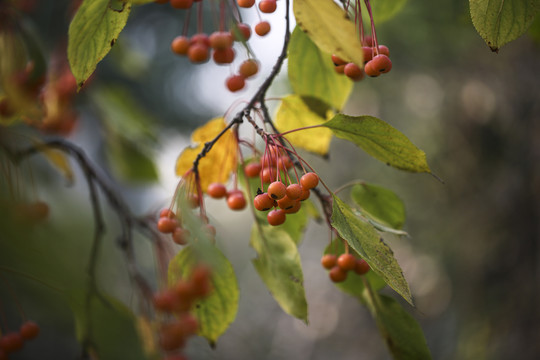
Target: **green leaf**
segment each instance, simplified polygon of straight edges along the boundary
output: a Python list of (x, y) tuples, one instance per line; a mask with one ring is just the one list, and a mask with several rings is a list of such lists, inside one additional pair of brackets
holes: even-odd
[[(376, 272), (372, 271), (367, 272), (366, 274), (361, 276), (353, 271), (349, 272), (346, 281), (333, 284), (342, 291), (357, 298), (362, 302), (365, 301), (363, 297), (365, 288), (364, 283), (362, 280), (362, 276), (367, 280), (372, 288), (376, 290), (380, 290), (386, 286), (385, 282)], [(344, 242), (338, 238), (326, 247), (324, 254), (333, 254), (338, 255), (345, 253), (345, 249)], [(358, 253), (351, 248), (349, 252), (358, 257), (360, 257)]]
[[(70, 306), (74, 314), (77, 337), (81, 343), (87, 342), (90, 347), (91, 353), (97, 358), (105, 360), (124, 359), (147, 359), (142, 347), (142, 342), (137, 332), (136, 327), (137, 319), (129, 309), (121, 302), (111, 297), (103, 295), (100, 297), (92, 296), (89, 298), (90, 304), (88, 311), (86, 306), (89, 294), (81, 291), (82, 292), (74, 292), (69, 299)], [(89, 329), (91, 333), (87, 332)]]
[(393, 255), (392, 251), (381, 238), (373, 226), (361, 220), (355, 216), (351, 208), (340, 199), (334, 195), (333, 198), (333, 207), (331, 221), (332, 226), (336, 229), (341, 237), (370, 265), (371, 269), (381, 276), (385, 282), (411, 304), (413, 303), (409, 287), (404, 277), (400, 267)]
[(275, 299), (286, 313), (302, 320), (307, 323), (308, 319), (308, 312), (303, 283), (303, 274), (299, 254), (295, 243), (289, 234), (285, 231), (279, 228), (268, 225), (254, 224), (252, 230), (250, 243), (257, 253), (258, 257), (253, 259), (253, 263), (259, 275)]
[(353, 186), (351, 190), (351, 198), (363, 209), (361, 210), (376, 220), (380, 221), (390, 226), (395, 229), (401, 229), (405, 221), (405, 208), (401, 199), (392, 191), (379, 186), (362, 182)]
[[(332, 114), (327, 105), (315, 98), (311, 97), (304, 97), (296, 95), (290, 95), (283, 98), (276, 115), (276, 125), (280, 132), (284, 132), (310, 126), (322, 125)], [(320, 155), (324, 155), (328, 153), (329, 148), (332, 135), (332, 131), (323, 127), (315, 127), (317, 128), (299, 130), (286, 135), (287, 138), (295, 147), (304, 149)]]
[(375, 158), (389, 165), (399, 169), (414, 172), (423, 172), (432, 173), (427, 163), (426, 156), (424, 152), (416, 147), (408, 138), (399, 131), (385, 122), (372, 116), (360, 116), (356, 117), (339, 114), (322, 125), (331, 129), (337, 137), (351, 141)]
[(298, 25), (324, 53), (335, 54), (344, 60), (353, 62), (362, 67), (363, 65), (363, 57), (362, 46), (356, 31), (356, 25), (348, 18), (346, 12), (333, 1), (295, 0), (293, 3), (293, 10)]
[(420, 326), (414, 318), (404, 310), (396, 300), (389, 296), (381, 295), (374, 291), (370, 292), (364, 292), (365, 302), (375, 319), (380, 333), (382, 337), (385, 341), (395, 360), (429, 360), (432, 358), (422, 330)]
[(401, 11), (407, 0), (379, 0), (371, 2), (371, 5), (373, 13), (374, 20), (377, 25), (379, 25), (383, 22), (389, 20)]
[(350, 94), (353, 87), (353, 82), (346, 77), (337, 73), (331, 59), (331, 55), (321, 52), (318, 48), (300, 28), (296, 27), (292, 34), (289, 47), (288, 64), (288, 76), (294, 93), (298, 95), (312, 96), (327, 103), (334, 108), (341, 109), (345, 104)]
[[(211, 282), (213, 286), (213, 290), (209, 296), (201, 300), (197, 303), (193, 312), (198, 321), (199, 327), (198, 334), (206, 338), (211, 344), (215, 344), (217, 340), (226, 330), (235, 319), (238, 307), (239, 293), (237, 281), (232, 266), (225, 256), (214, 246), (209, 246), (204, 249), (214, 253), (209, 257), (214, 260), (211, 264), (212, 270)], [(172, 259), (169, 265), (168, 280), (170, 284), (176, 283), (179, 279), (188, 277), (195, 265), (199, 262), (196, 250), (191, 246), (187, 246)]]
[(79, 88), (83, 86), (85, 82), (94, 71), (97, 65), (108, 53), (116, 41), (120, 33), (126, 24), (131, 8), (131, 2), (118, 0), (84, 0), (73, 19), (70, 25), (68, 35), (68, 59), (73, 73), (77, 81)]
[(477, 31), (491, 49), (496, 51), (505, 44), (521, 36), (529, 27), (532, 23), (540, 8), (540, 1), (536, 0), (469, 0), (472, 21)]

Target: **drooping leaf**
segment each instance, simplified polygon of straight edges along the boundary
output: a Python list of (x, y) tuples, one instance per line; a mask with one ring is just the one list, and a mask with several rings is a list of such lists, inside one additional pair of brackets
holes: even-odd
[(125, 0), (84, 0), (73, 19), (70, 25), (68, 33), (68, 59), (79, 88), (83, 86), (85, 82), (94, 71), (97, 65), (108, 53), (116, 41), (120, 33), (126, 24), (131, 8), (131, 1)]
[(379, 186), (362, 182), (353, 186), (351, 190), (351, 198), (361, 207), (362, 211), (366, 213), (375, 219), (384, 223), (395, 229), (401, 229), (405, 221), (405, 208), (401, 199), (392, 191)]
[[(209, 184), (215, 182), (225, 183), (236, 166), (236, 157), (237, 145), (236, 140), (232, 131), (226, 131), (213, 146), (211, 150), (200, 161), (198, 166), (201, 182), (202, 191), (205, 192)], [(197, 143), (195, 147), (185, 148), (178, 158), (176, 164), (176, 172), (177, 176), (181, 176), (191, 169), (194, 161), (199, 153), (203, 150), (205, 142), (211, 141), (222, 131), (227, 127), (224, 118), (214, 118), (204, 125), (196, 129), (192, 134), (192, 142)]]
[(369, 292), (366, 290), (364, 293), (365, 302), (376, 321), (380, 333), (392, 354), (394, 359), (399, 360), (429, 360), (432, 358), (421, 327), (413, 317), (403, 309), (399, 303), (391, 297), (379, 294), (375, 291)]
[[(385, 287), (386, 285), (385, 281), (374, 271), (370, 271), (361, 276), (352, 271), (348, 273), (346, 281), (334, 283), (340, 290), (357, 298), (362, 302), (364, 302), (363, 294), (365, 289), (364, 283), (362, 280), (362, 276), (369, 282), (371, 287), (377, 291)], [(334, 239), (334, 241), (326, 247), (324, 254), (333, 254), (338, 255), (345, 253), (345, 248), (343, 242), (339, 239)], [(358, 254), (352, 248), (349, 252), (358, 257)]]
[(335, 54), (344, 60), (353, 62), (362, 67), (363, 65), (363, 56), (362, 47), (357, 33), (355, 24), (348, 18), (346, 12), (333, 1), (295, 0), (293, 3), (293, 10), (298, 25), (324, 53)]
[[(290, 95), (283, 98), (276, 115), (276, 125), (280, 132), (284, 132), (305, 127), (319, 125), (323, 124), (331, 114), (327, 106), (315, 98), (309, 97), (303, 97), (296, 95)], [(296, 147), (301, 148), (322, 155), (327, 154), (332, 136), (332, 131), (323, 127), (312, 128), (298, 131), (285, 135), (290, 142)]]
[(532, 23), (540, 8), (540, 1), (536, 0), (469, 0), (471, 17), (473, 24), (480, 35), (486, 43), (493, 51), (497, 51), (500, 47), (522, 35), (529, 27)]
[[(211, 282), (213, 290), (209, 296), (199, 301), (194, 308), (193, 312), (197, 319), (199, 327), (198, 331), (198, 335), (206, 338), (211, 344), (215, 344), (217, 340), (226, 330), (235, 319), (238, 307), (239, 293), (237, 281), (232, 266), (225, 256), (214, 246), (206, 247), (206, 251), (212, 251), (211, 259), (213, 259), (212, 268)], [(187, 278), (198, 261), (198, 257), (191, 245), (187, 246), (172, 259), (169, 265), (168, 279), (170, 284), (175, 284), (180, 278)]]
[(432, 173), (427, 163), (426, 156), (424, 152), (416, 147), (406, 136), (396, 129), (385, 122), (372, 116), (360, 116), (356, 117), (339, 114), (322, 125), (331, 129), (337, 137), (351, 141), (375, 158), (389, 165), (399, 169), (414, 172), (423, 172)]
[(97, 358), (106, 360), (109, 359), (138, 359), (145, 360), (147, 358), (141, 345), (142, 343), (137, 331), (137, 319), (129, 309), (121, 302), (111, 297), (103, 295), (101, 297), (93, 296), (89, 297), (90, 305), (87, 310), (86, 302), (89, 293), (80, 291), (82, 292), (74, 292), (69, 299), (70, 306), (74, 314), (75, 320), (77, 338), (81, 343), (85, 343), (90, 346), (89, 352)]
[(303, 282), (303, 274), (299, 254), (295, 243), (288, 233), (278, 227), (273, 227), (269, 225), (254, 224), (252, 230), (250, 243), (257, 253), (258, 257), (253, 259), (253, 263), (259, 275), (275, 299), (286, 313), (302, 320), (307, 323), (308, 319), (308, 311)]
[(349, 96), (353, 86), (353, 82), (346, 77), (337, 73), (331, 59), (331, 55), (321, 52), (308, 36), (297, 26), (292, 33), (289, 47), (288, 62), (288, 77), (295, 95), (311, 96), (327, 103), (334, 108), (339, 110), (344, 106)]
[(404, 298), (409, 303), (413, 304), (409, 287), (404, 277), (400, 267), (393, 255), (392, 251), (388, 246), (381, 238), (373, 226), (361, 220), (355, 216), (351, 208), (338, 197), (333, 196), (333, 208), (331, 220), (332, 225), (338, 232), (341, 237), (346, 240), (351, 247), (370, 265), (371, 269), (383, 278), (385, 282)]

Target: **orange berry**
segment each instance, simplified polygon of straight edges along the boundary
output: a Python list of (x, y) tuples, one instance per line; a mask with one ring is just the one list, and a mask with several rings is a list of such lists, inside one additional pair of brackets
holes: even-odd
[(154, 295), (153, 300), (154, 307), (158, 310), (166, 312), (171, 312), (174, 308), (177, 298), (176, 294), (173, 291), (165, 290)]
[(253, 59), (248, 59), (243, 62), (240, 66), (239, 70), (239, 74), (243, 76), (244, 78), (248, 78), (254, 75), (258, 72), (259, 66), (257, 61)]
[(0, 338), (0, 349), (7, 353), (15, 352), (15, 351), (19, 350), (23, 347), (24, 343), (24, 339), (23, 338), (20, 334), (15, 332), (10, 332), (12, 333), (3, 334)]
[(233, 48), (228, 48), (224, 49), (217, 49), (213, 51), (213, 59), (216, 64), (229, 64), (233, 62), (235, 57), (235, 52)]
[(302, 189), (302, 193), (300, 197), (299, 198), (300, 201), (303, 201), (309, 198), (310, 194), (310, 190), (308, 189)]
[(193, 2), (193, 0), (170, 0), (170, 3), (173, 8), (180, 9), (188, 9), (192, 6)]
[(194, 296), (198, 297), (202, 297), (206, 296), (210, 293), (211, 289), (211, 270), (206, 266), (198, 266), (193, 269), (193, 271), (191, 275), (191, 279), (192, 289)]
[(255, 0), (237, 0), (237, 2), (238, 6), (244, 8), (248, 8), (252, 7), (255, 3)]
[(282, 224), (285, 222), (286, 218), (286, 214), (284, 210), (282, 209), (277, 209), (275, 210), (271, 210), (267, 215), (267, 219), (269, 224), (273, 226), (277, 226)]
[(338, 266), (334, 266), (329, 272), (329, 276), (332, 281), (337, 283), (345, 281), (347, 277), (347, 272), (342, 269)]
[(171, 351), (179, 349), (185, 347), (185, 338), (174, 333), (166, 331), (161, 331), (159, 339), (159, 344), (162, 349), (166, 351)]
[(301, 185), (294, 183), (289, 185), (288, 185), (286, 189), (286, 196), (291, 199), (296, 200), (294, 199), (299, 199), (302, 194), (303, 190), (301, 186)]
[(167, 208), (166, 208), (162, 210), (161, 211), (159, 215), (160, 219), (162, 217), (175, 218), (176, 216), (174, 212)]
[(270, 32), (271, 28), (271, 26), (269, 22), (267, 21), (262, 21), (256, 24), (254, 29), (256, 34), (260, 36), (264, 36), (266, 35)]
[(190, 45), (197, 44), (202, 44), (206, 46), (206, 47), (210, 47), (210, 41), (208, 35), (204, 33), (198, 33), (194, 35), (193, 35), (190, 40)]
[(212, 197), (212, 198), (219, 199), (225, 197), (227, 194), (227, 190), (225, 186), (221, 183), (212, 183), (208, 185), (207, 191), (208, 195)]
[(373, 62), (373, 65), (374, 69), (380, 73), (386, 73), (390, 71), (392, 67), (392, 63), (388, 56), (383, 54), (379, 54), (379, 55), (374, 56), (372, 60), (369, 62)]
[(337, 264), (342, 270), (347, 271), (352, 270), (355, 268), (356, 264), (356, 259), (354, 255), (345, 253), (345, 254), (340, 255), (337, 260)]
[(255, 208), (260, 211), (266, 211), (270, 209), (274, 206), (274, 200), (269, 197), (267, 193), (263, 193), (256, 196), (253, 203)]
[(344, 68), (344, 74), (348, 77), (354, 81), (359, 81), (363, 79), (364, 75), (364, 73), (362, 69), (357, 65), (353, 63), (348, 63)]
[(285, 196), (286, 192), (286, 186), (280, 181), (276, 181), (271, 183), (268, 187), (267, 193), (272, 199), (277, 200), (281, 199)]
[(187, 55), (190, 46), (190, 42), (188, 38), (184, 36), (176, 36), (178, 37), (174, 38), (171, 44), (171, 50), (175, 53), (179, 55)]
[(205, 45), (202, 43), (195, 43), (191, 45), (190, 46), (188, 50), (188, 54), (187, 54), (190, 61), (194, 63), (202, 63), (208, 60), (209, 58), (209, 47)]
[(363, 259), (356, 259), (356, 262), (354, 270), (357, 274), (362, 275), (366, 274), (370, 269), (370, 265)]
[(268, 167), (264, 167), (266, 168), (263, 168), (260, 174), (260, 176), (262, 180), (264, 183), (268, 183), (272, 182), (272, 176), (275, 172), (270, 168)]
[(259, 176), (261, 171), (262, 167), (260, 163), (254, 162), (255, 163), (251, 163), (245, 166), (244, 170), (247, 176), (251, 178), (253, 178)]
[(234, 92), (241, 90), (245, 85), (245, 80), (243, 76), (239, 75), (233, 75), (229, 77), (228, 77), (226, 81), (226, 85), (229, 90), (229, 91)]
[(157, 226), (158, 230), (163, 233), (173, 233), (175, 230), (179, 225), (178, 221), (174, 218), (162, 217), (158, 220)]
[(281, 169), (290, 169), (293, 165), (293, 163), (291, 159), (287, 155), (283, 155), (279, 157), (278, 162), (278, 167)]
[(337, 55), (333, 54), (331, 57), (333, 62), (335, 66), (344, 65), (348, 64), (346, 63), (348, 62), (338, 57)]
[(278, 206), (282, 209), (285, 210), (292, 209), (295, 205), (297, 201), (289, 198), (285, 195), (284, 197), (277, 201)]
[(245, 208), (246, 204), (246, 200), (242, 192), (238, 192), (232, 194), (227, 197), (227, 203), (228, 207), (232, 210), (241, 210)]
[(301, 206), (301, 203), (299, 199), (298, 199), (294, 201), (294, 205), (291, 207), (286, 209), (285, 212), (288, 214), (292, 214), (296, 213), (300, 210)]
[(229, 33), (231, 32), (220, 31), (216, 31), (209, 36), (209, 40), (210, 46), (214, 49), (226, 49), (232, 47), (233, 43), (233, 39), (231, 34)]
[(32, 321), (27, 321), (21, 325), (19, 332), (23, 339), (28, 340), (32, 339), (38, 336), (40, 331), (40, 328), (38, 324)]
[(343, 74), (344, 72), (345, 65), (337, 65), (339, 66), (335, 66), (334, 70), (339, 74)]
[(378, 48), (379, 54), (383, 54), (387, 56), (388, 58), (390, 55), (389, 48), (387, 46), (383, 45), (379, 45)]
[(363, 40), (363, 44), (361, 45), (366, 46), (372, 47), (373, 45), (373, 40), (372, 36), (365, 36)]
[(242, 23), (238, 23), (232, 28), (231, 33), (234, 41), (246, 41), (250, 39), (251, 35), (251, 28), (246, 24)]
[(185, 245), (188, 243), (190, 234), (189, 230), (180, 227), (176, 227), (172, 234), (172, 237), (174, 242), (179, 245)]
[(336, 266), (337, 260), (337, 256), (333, 254), (325, 254), (321, 259), (321, 264), (324, 268), (329, 270)]
[(373, 55), (373, 48), (369, 46), (364, 46), (362, 47), (363, 53), (363, 58), (364, 64), (365, 64), (372, 59)]
[(319, 181), (319, 178), (317, 174), (312, 172), (308, 172), (301, 177), (300, 182), (303, 189), (309, 189), (307, 190), (314, 188), (318, 185)]
[(264, 13), (272, 13), (276, 10), (277, 6), (276, 0), (261, 0), (259, 3), (259, 9)]

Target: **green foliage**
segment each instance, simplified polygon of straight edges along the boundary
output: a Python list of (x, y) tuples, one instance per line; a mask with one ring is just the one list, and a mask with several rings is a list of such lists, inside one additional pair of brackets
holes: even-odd
[(273, 296), (285, 312), (306, 322), (308, 321), (308, 310), (303, 283), (303, 274), (299, 254), (295, 242), (287, 232), (278, 227), (256, 223), (252, 228), (250, 244), (259, 256), (252, 261), (259, 275)]
[(108, 53), (116, 41), (120, 33), (126, 24), (131, 8), (131, 2), (118, 0), (85, 0), (78, 10), (70, 25), (68, 35), (68, 57), (71, 69), (76, 79), (79, 88), (83, 86), (85, 82), (94, 71), (97, 65)]
[(388, 225), (395, 229), (401, 229), (405, 221), (405, 208), (402, 201), (394, 192), (379, 186), (362, 182), (353, 186), (351, 190), (351, 197), (361, 208), (362, 212), (376, 220)]
[(353, 84), (348, 78), (337, 73), (331, 59), (331, 55), (322, 52), (304, 32), (297, 26), (292, 33), (289, 48), (288, 76), (293, 90), (295, 94), (305, 96), (311, 96), (327, 103), (335, 109), (342, 109), (350, 94)]
[(344, 60), (350, 61), (355, 63), (359, 66), (363, 66), (363, 56), (362, 47), (357, 37), (355, 24), (347, 17), (344, 10), (332, 1), (323, 1), (295, 0), (293, 3), (293, 10), (298, 26), (307, 34), (320, 50), (326, 53), (335, 54)]
[(379, 0), (371, 2), (371, 6), (373, 11), (374, 20), (376, 23), (378, 25), (393, 18), (397, 14), (402, 10), (407, 1), (408, 0)]
[(498, 51), (500, 47), (522, 35), (529, 27), (532, 23), (540, 8), (540, 0), (469, 0), (471, 16), (474, 25), (479, 34), (493, 51)]
[(385, 295), (381, 295), (374, 291), (365, 290), (364, 294), (364, 298), (368, 308), (376, 320), (377, 325), (382, 337), (387, 345), (395, 360), (428, 360), (432, 358), (423, 333), (420, 326), (413, 317), (404, 310), (396, 300), (391, 297)]
[(339, 114), (322, 125), (330, 128), (337, 137), (351, 141), (375, 158), (389, 165), (399, 169), (414, 172), (431, 172), (426, 160), (426, 156), (424, 152), (416, 147), (406, 136), (396, 129), (385, 122), (372, 116), (360, 116), (356, 117)]
[(382, 277), (386, 283), (390, 286), (411, 304), (413, 303), (409, 287), (403, 275), (401, 268), (394, 257), (391, 249), (386, 245), (373, 226), (361, 220), (355, 215), (350, 207), (337, 197), (333, 195), (333, 206), (331, 222), (333, 227), (337, 230), (339, 234), (363, 259), (367, 261), (373, 271)]
[[(230, 263), (224, 255), (214, 246), (205, 247), (205, 250), (214, 252), (210, 257), (214, 260), (211, 264), (213, 269), (211, 279), (213, 290), (209, 297), (204, 298), (197, 303), (193, 311), (198, 321), (199, 327), (198, 334), (206, 338), (211, 344), (215, 344), (218, 339), (235, 319), (238, 307), (239, 292), (236, 277), (233, 269)], [(198, 261), (198, 257), (194, 252), (192, 246), (187, 246), (172, 259), (169, 265), (168, 281), (172, 285), (182, 278), (187, 278)]]
[(77, 337), (81, 343), (85, 343), (90, 346), (92, 357), (96, 357), (103, 360), (126, 359), (140, 360), (148, 359), (143, 350), (136, 328), (136, 318), (130, 310), (121, 302), (111, 297), (102, 295), (99, 297), (90, 295), (85, 291), (81, 291), (72, 293), (69, 299), (71, 308), (75, 318)]

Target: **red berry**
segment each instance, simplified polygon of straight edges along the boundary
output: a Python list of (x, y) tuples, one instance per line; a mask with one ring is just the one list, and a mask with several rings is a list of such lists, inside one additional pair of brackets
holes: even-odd
[(365, 36), (363, 40), (363, 44), (361, 45), (366, 46), (372, 47), (373, 45), (373, 40), (372, 36)]
[(317, 174), (312, 172), (308, 172), (301, 177), (300, 182), (303, 189), (309, 189), (307, 190), (314, 188), (318, 185), (319, 181), (319, 178)]
[(248, 78), (254, 75), (258, 72), (259, 66), (257, 61), (253, 59), (248, 59), (243, 62), (240, 66), (239, 70), (239, 74), (243, 76), (244, 78)]
[(0, 337), (0, 349), (4, 350), (4, 352), (9, 353), (14, 352), (21, 349), (22, 348), (24, 344), (24, 339), (19, 333), (13, 332), (5, 334), (4, 335)]
[(380, 74), (381, 73), (377, 71), (373, 65), (375, 65), (374, 64), (371, 60), (367, 62), (364, 67), (365, 74), (371, 77), (378, 77)]
[(339, 74), (343, 74), (344, 72), (345, 65), (337, 65), (339, 66), (335, 66), (334, 70)]
[(274, 200), (269, 197), (267, 193), (263, 193), (258, 195), (254, 198), (254, 206), (257, 210), (262, 211), (266, 211), (270, 209), (274, 206)]
[(288, 210), (293, 208), (296, 205), (297, 201), (289, 198), (286, 196), (285, 196), (276, 202), (281, 209), (286, 210)]
[(294, 205), (293, 206), (286, 209), (285, 212), (288, 214), (292, 214), (296, 213), (300, 210), (301, 206), (301, 203), (299, 199), (298, 199), (294, 201)]
[(357, 65), (353, 63), (349, 63), (345, 66), (344, 70), (344, 74), (351, 79), (355, 81), (359, 81), (363, 79), (364, 75), (364, 71)]
[(388, 58), (390, 55), (389, 48), (387, 46), (383, 45), (379, 45), (378, 48), (379, 54), (383, 54), (387, 56)]
[(178, 222), (175, 218), (171, 218), (163, 217), (158, 220), (157, 227), (160, 232), (165, 233), (173, 233), (175, 229), (179, 226)]
[(276, 10), (277, 6), (276, 0), (261, 0), (259, 3), (259, 9), (264, 13), (272, 13)]
[(299, 199), (302, 194), (302, 189), (301, 185), (294, 183), (289, 185), (288, 185), (286, 189), (286, 196), (291, 199), (296, 200), (294, 199)]
[(268, 183), (272, 182), (272, 174), (273, 176), (275, 172), (270, 168), (268, 167), (264, 167), (266, 168), (263, 168), (260, 174), (260, 176), (262, 180), (264, 183)]
[(349, 271), (354, 269), (356, 264), (356, 259), (354, 255), (345, 253), (345, 254), (340, 255), (337, 260), (337, 264), (341, 269), (345, 271)]
[(182, 332), (184, 336), (188, 336), (196, 334), (198, 329), (198, 324), (197, 320), (193, 315), (189, 314), (184, 314), (178, 320), (181, 325), (182, 328)]
[(237, 0), (237, 2), (238, 6), (244, 8), (248, 8), (252, 7), (255, 3), (255, 0)]
[(166, 351), (171, 351), (179, 349), (185, 347), (185, 337), (179, 336), (173, 332), (168, 331), (164, 330), (166, 331), (161, 331), (159, 340), (159, 344), (162, 349)]
[(158, 293), (154, 295), (153, 299), (153, 303), (155, 308), (161, 311), (167, 312), (171, 312), (174, 308), (177, 301), (177, 297), (174, 292), (167, 290)]
[(372, 59), (373, 55), (373, 48), (369, 46), (364, 46), (362, 47), (363, 53), (363, 58), (364, 64), (365, 64)]
[(194, 35), (193, 35), (190, 40), (190, 45), (199, 44), (205, 45), (206, 47), (210, 47), (210, 41), (208, 35), (204, 33), (198, 33)]
[(336, 266), (337, 260), (337, 256), (333, 254), (325, 254), (321, 259), (321, 264), (324, 268), (329, 270)]
[(205, 297), (210, 293), (211, 289), (211, 272), (209, 268), (205, 266), (197, 266), (193, 271), (191, 275), (191, 283), (193, 288), (193, 292), (194, 296), (199, 297)]
[(347, 277), (347, 272), (342, 269), (338, 266), (334, 266), (329, 272), (329, 276), (333, 282), (337, 282), (336, 283), (345, 281)]
[(38, 324), (32, 321), (27, 321), (21, 325), (19, 332), (23, 339), (28, 340), (32, 339), (38, 336), (40, 331), (40, 328)]
[(228, 77), (226, 81), (226, 85), (229, 90), (229, 91), (234, 92), (241, 90), (245, 85), (245, 80), (243, 76), (239, 75), (233, 75), (229, 77)]
[(221, 183), (212, 183), (208, 185), (207, 191), (208, 195), (212, 197), (212, 198), (219, 199), (225, 197), (227, 194), (227, 190), (225, 186)]
[(354, 270), (357, 274), (362, 275), (366, 274), (370, 269), (370, 267), (368, 263), (363, 259), (356, 259), (356, 262)]
[(280, 181), (276, 181), (271, 183), (268, 187), (267, 193), (272, 199), (277, 200), (281, 199), (285, 196), (286, 192), (286, 186)]
[(237, 23), (233, 28), (231, 31), (232, 36), (234, 41), (248, 41), (251, 35), (251, 29), (248, 24), (241, 23)]
[(299, 199), (301, 201), (303, 201), (309, 198), (310, 194), (310, 190), (308, 189), (302, 189), (302, 193)]
[(230, 33), (230, 32), (221, 31), (217, 31), (213, 33), (212, 33), (209, 38), (210, 46), (214, 49), (226, 49), (232, 47), (233, 43), (233, 39), (231, 34)]
[(271, 26), (269, 22), (267, 21), (261, 21), (255, 25), (255, 33), (260, 36), (264, 36), (267, 35), (270, 31), (271, 30)]
[(254, 162), (255, 163), (251, 163), (245, 166), (244, 170), (247, 176), (251, 178), (253, 178), (259, 176), (261, 171), (262, 167), (260, 163)]
[(191, 45), (190, 46), (188, 50), (188, 57), (192, 63), (202, 63), (208, 60), (209, 58), (209, 47), (202, 43), (198, 42)]
[(241, 210), (245, 208), (246, 204), (246, 200), (242, 192), (238, 192), (232, 194), (227, 197), (227, 203), (228, 207), (232, 210)]
[(370, 61), (374, 62), (374, 68), (381, 73), (386, 73), (390, 71), (392, 67), (392, 63), (388, 56), (383, 54), (379, 54), (379, 55), (374, 56), (372, 60)]
[(213, 55), (212, 54), (213, 59), (216, 64), (229, 64), (233, 62), (235, 57), (235, 52), (233, 48), (232, 47), (230, 48), (222, 49), (218, 49), (214, 50)]
[(180, 9), (188, 9), (192, 6), (193, 2), (193, 0), (170, 0), (170, 3), (173, 8)]
[(178, 37), (174, 38), (171, 44), (171, 50), (175, 53), (179, 55), (187, 55), (190, 46), (190, 42), (188, 38), (184, 36), (176, 36)]
[(280, 209), (275, 209), (277, 210), (272, 210), (268, 213), (267, 218), (269, 224), (273, 226), (277, 226), (282, 224), (285, 222), (286, 218), (286, 214), (284, 210)]
[(344, 65), (348, 62), (338, 57), (337, 55), (333, 54), (331, 57), (333, 62), (335, 66)]
[(162, 210), (161, 211), (159, 215), (160, 219), (162, 217), (175, 218), (176, 216), (174, 212), (167, 208)]
[(185, 245), (188, 243), (190, 234), (189, 230), (180, 227), (176, 227), (172, 234), (172, 237), (174, 242), (179, 245)]

